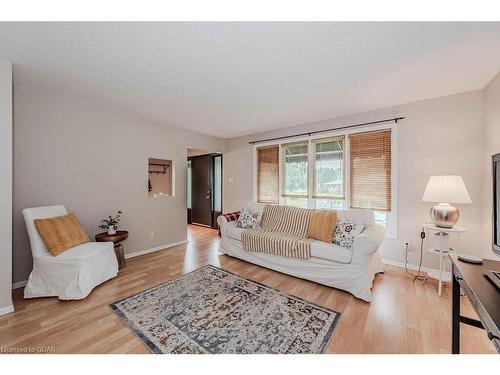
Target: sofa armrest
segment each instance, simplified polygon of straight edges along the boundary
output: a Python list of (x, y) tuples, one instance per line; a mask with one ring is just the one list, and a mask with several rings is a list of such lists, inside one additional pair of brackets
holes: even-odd
[[(235, 212), (231, 212), (220, 215), (217, 219), (217, 223), (219, 227), (219, 235), (221, 236), (226, 233), (224, 233), (222, 228), (227, 227), (227, 223), (235, 221), (239, 219), (240, 211), (233, 211)], [(220, 221), (218, 220), (221, 219)]]
[(227, 226), (227, 225), (229, 222), (225, 216), (221, 215), (220, 214), (217, 218), (217, 223), (219, 227), (219, 232), (221, 236), (224, 236), (225, 234), (225, 229)]
[(385, 228), (378, 224), (373, 224), (365, 228), (361, 234), (354, 239), (353, 244), (353, 257), (358, 259), (369, 255), (373, 253), (378, 250), (385, 236)]

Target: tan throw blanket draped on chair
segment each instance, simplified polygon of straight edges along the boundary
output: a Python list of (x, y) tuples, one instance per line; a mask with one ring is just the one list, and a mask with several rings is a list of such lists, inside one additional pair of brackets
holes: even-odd
[(307, 233), (309, 221), (312, 210), (296, 207), (273, 205), (268, 205), (264, 207), (262, 219), (261, 230), (246, 229), (242, 233), (242, 237), (243, 249), (247, 251), (265, 252), (295, 258), (310, 259), (310, 243), (312, 240), (307, 238)]

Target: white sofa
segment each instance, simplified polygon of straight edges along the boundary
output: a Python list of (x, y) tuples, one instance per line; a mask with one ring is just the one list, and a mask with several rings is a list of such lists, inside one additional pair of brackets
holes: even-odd
[(33, 269), (24, 290), (24, 298), (30, 298), (55, 296), (62, 300), (76, 300), (86, 298), (94, 287), (116, 276), (118, 272), (118, 265), (114, 249), (113, 242), (87, 242), (65, 251), (57, 256), (52, 256), (45, 245), (34, 224), (34, 220), (38, 218), (48, 218), (67, 214), (66, 208), (62, 205), (23, 209), (23, 214), (29, 237), (33, 258)]
[[(366, 227), (361, 234), (354, 239), (352, 248), (341, 247), (334, 244), (315, 240), (311, 244), (311, 259), (302, 259), (280, 256), (263, 252), (255, 252), (243, 250), (241, 239), (241, 234), (244, 229), (236, 227), (236, 221), (229, 221), (223, 216), (219, 216), (217, 220), (220, 227), (221, 237), (219, 248), (220, 252), (264, 267), (297, 277), (313, 281), (318, 283), (350, 292), (356, 297), (369, 302), (371, 298), (371, 289), (375, 275), (383, 270), (377, 251), (385, 236), (385, 228), (374, 222), (374, 213), (370, 210), (338, 210), (338, 219), (364, 223)], [(263, 205), (254, 203), (247, 205), (254, 210), (263, 210)]]

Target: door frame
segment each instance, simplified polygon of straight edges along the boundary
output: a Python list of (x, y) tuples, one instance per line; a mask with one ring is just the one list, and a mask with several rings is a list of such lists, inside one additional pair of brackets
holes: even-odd
[[(223, 153), (212, 153), (212, 197), (212, 228), (218, 229), (217, 217), (223, 213), (223, 197), (224, 191), (223, 187), (224, 183), (223, 172)], [(214, 200), (215, 194), (214, 195), (215, 189), (214, 190), (215, 185), (215, 158), (220, 156), (221, 160), (221, 169), (220, 190), (221, 194), (220, 199), (220, 206), (221, 212), (215, 211), (215, 198)]]
[[(212, 171), (211, 176), (211, 192), (212, 196), (211, 203), (211, 226), (206, 225), (192, 222), (192, 207), (187, 209), (187, 220), (188, 224), (196, 225), (203, 227), (208, 227), (218, 229), (217, 220), (218, 215), (222, 214), (223, 210), (223, 200), (224, 188), (223, 183), (224, 179), (223, 175), (224, 173), (223, 168), (224, 158), (222, 153), (207, 153), (207, 154), (192, 156), (188, 156), (187, 159), (189, 162), (196, 158), (201, 157), (211, 156), (211, 167)], [(215, 197), (214, 191), (215, 181), (215, 158), (220, 156), (221, 160), (221, 184), (220, 188), (221, 192), (221, 212), (216, 212), (214, 203), (215, 201), (214, 197)], [(191, 177), (191, 185), (193, 182), (193, 174)], [(191, 205), (193, 205), (193, 199), (191, 199)], [(187, 192), (187, 185), (186, 190)], [(192, 193), (192, 186), (191, 191)]]

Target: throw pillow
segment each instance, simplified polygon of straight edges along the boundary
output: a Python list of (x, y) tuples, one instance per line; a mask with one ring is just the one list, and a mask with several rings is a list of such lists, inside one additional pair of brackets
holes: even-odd
[(365, 226), (363, 223), (352, 223), (348, 221), (343, 221), (339, 220), (336, 227), (334, 236), (333, 243), (342, 247), (351, 248), (353, 244), (354, 238), (360, 234), (364, 230)]
[(52, 256), (56, 256), (69, 249), (83, 243), (89, 242), (89, 238), (87, 234), (81, 226), (80, 222), (74, 214), (72, 213), (66, 215), (43, 219), (35, 219), (34, 222), (35, 226)]
[(242, 228), (259, 230), (261, 227), (260, 225), (261, 221), (262, 213), (260, 212), (249, 210), (245, 208), (242, 208), (239, 215), (238, 219), (235, 226)]
[(337, 211), (333, 210), (314, 210), (311, 214), (308, 226), (307, 235), (310, 238), (329, 243), (333, 238), (337, 220)]

